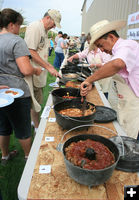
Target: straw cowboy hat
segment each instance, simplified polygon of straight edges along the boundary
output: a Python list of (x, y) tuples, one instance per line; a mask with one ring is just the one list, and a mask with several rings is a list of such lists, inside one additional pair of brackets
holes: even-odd
[(95, 41), (105, 34), (111, 31), (115, 30), (117, 31), (124, 27), (126, 25), (126, 21), (122, 21), (120, 20), (109, 22), (111, 21), (105, 20), (101, 20), (103, 21), (100, 21), (93, 25), (90, 29), (91, 38), (90, 45), (90, 50), (93, 49), (93, 45)]

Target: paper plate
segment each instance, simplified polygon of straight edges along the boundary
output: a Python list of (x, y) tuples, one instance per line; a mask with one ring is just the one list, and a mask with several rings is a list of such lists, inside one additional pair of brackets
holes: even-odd
[(58, 88), (59, 86), (57, 82), (52, 82), (54, 83), (50, 83), (49, 86), (52, 87)]
[(107, 123), (113, 121), (117, 119), (117, 116), (116, 111), (108, 107), (102, 106), (96, 106), (96, 109), (95, 122), (100, 123)]
[(22, 96), (24, 93), (24, 91), (20, 89), (16, 88), (7, 88), (9, 89), (5, 88), (7, 89), (1, 89), (0, 92), (2, 94), (13, 97), (13, 98), (17, 98)]
[(14, 102), (14, 98), (8, 95), (2, 94), (0, 94), (0, 108), (7, 106), (13, 103)]

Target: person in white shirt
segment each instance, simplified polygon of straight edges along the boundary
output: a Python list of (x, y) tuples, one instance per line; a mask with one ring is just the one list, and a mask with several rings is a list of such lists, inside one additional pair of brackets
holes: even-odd
[(67, 49), (68, 47), (66, 41), (65, 41), (67, 37), (67, 34), (66, 33), (64, 34), (63, 35), (58, 41), (57, 45), (55, 49), (55, 57), (54, 64), (55, 68), (60, 69), (60, 67), (64, 59), (64, 53), (63, 49)]
[(55, 46), (56, 48), (59, 38), (61, 38), (63, 34), (62, 31), (59, 31), (57, 36), (55, 38)]

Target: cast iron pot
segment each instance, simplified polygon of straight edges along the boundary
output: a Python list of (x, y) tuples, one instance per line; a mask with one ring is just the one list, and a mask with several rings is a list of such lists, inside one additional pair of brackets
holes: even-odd
[[(72, 137), (69, 139), (64, 143), (62, 151), (64, 156), (64, 159), (68, 175), (77, 182), (81, 184), (86, 185), (90, 187), (102, 184), (104, 183), (111, 177), (114, 170), (116, 166), (119, 159), (119, 151), (116, 145), (110, 140), (104, 137), (98, 135), (82, 134), (84, 135), (79, 135)], [(114, 155), (115, 159), (115, 163), (112, 165), (106, 168), (99, 170), (92, 170), (84, 169), (80, 167), (76, 166), (66, 159), (65, 152), (65, 148), (69, 146), (72, 142), (76, 142), (82, 140), (87, 140), (85, 139), (89, 139), (100, 142), (109, 148), (109, 149)]]
[(62, 98), (63, 96), (67, 96), (67, 92), (69, 95), (69, 96), (73, 96), (77, 98), (77, 99), (81, 99), (80, 90), (81, 89), (74, 88), (68, 87), (70, 88), (61, 88), (53, 90), (51, 94), (52, 94), (52, 98), (53, 102), (54, 105), (60, 102), (67, 101), (65, 100), (69, 100), (71, 99)]
[(61, 69), (62, 74), (72, 73), (81, 72), (81, 69), (80, 69), (76, 67), (72, 66), (70, 67), (66, 67)]
[(71, 66), (65, 65), (64, 68), (61, 69), (62, 73), (62, 74), (67, 73), (73, 73), (80, 72), (87, 76), (90, 76), (92, 72), (90, 68), (88, 67), (80, 66), (82, 67), (76, 66)]
[(62, 78), (65, 80), (69, 81), (74, 80), (76, 81), (78, 77), (79, 79), (79, 75), (75, 73), (71, 72), (72, 73), (68, 73), (62, 74)]
[(67, 62), (68, 65), (70, 66), (79, 64), (79, 60), (75, 59), (73, 59), (72, 62), (68, 61)]
[[(56, 118), (57, 123), (64, 129), (68, 130), (73, 128), (77, 126), (90, 124), (94, 122), (95, 118), (95, 112), (92, 114), (87, 116), (75, 117), (70, 117), (63, 115), (60, 114), (59, 111), (67, 108), (77, 108), (81, 109), (82, 108), (82, 104), (81, 100), (78, 100), (74, 99), (72, 100), (68, 100), (58, 103), (55, 105), (54, 106), (54, 110)], [(87, 102), (87, 106), (89, 106), (89, 104), (94, 106), (95, 105), (89, 102)], [(85, 127), (81, 129), (87, 128)]]

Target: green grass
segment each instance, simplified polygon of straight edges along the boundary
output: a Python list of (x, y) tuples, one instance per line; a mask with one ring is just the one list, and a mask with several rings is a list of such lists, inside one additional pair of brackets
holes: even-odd
[[(10, 146), (10, 150), (12, 150), (17, 149), (19, 153), (16, 157), (5, 166), (1, 166), (0, 164), (0, 188), (2, 195), (3, 200), (18, 200), (17, 194), (17, 190), (20, 179), (25, 165), (24, 158), (24, 154), (22, 149), (18, 141), (14, 136), (14, 134), (11, 135)], [(48, 72), (47, 82), (46, 86), (43, 91), (44, 95), (44, 101), (42, 105), (42, 108), (41, 113), (46, 104), (49, 93), (53, 88), (52, 89), (49, 85), (49, 83), (54, 82), (56, 78), (51, 76)], [(48, 60), (52, 65), (55, 56), (54, 52), (53, 51), (51, 57), (48, 58)], [(0, 153), (0, 159), (1, 157), (1, 151)], [(33, 133), (33, 130), (32, 131)]]

